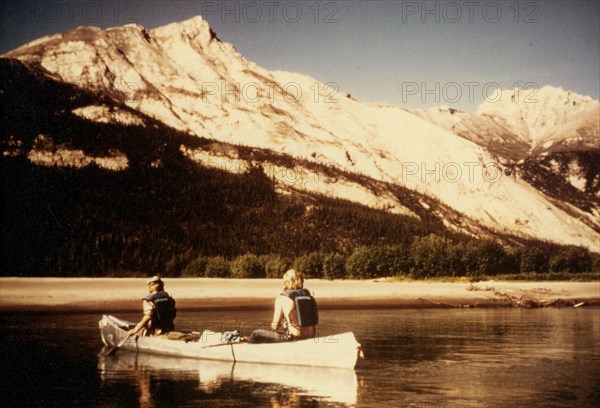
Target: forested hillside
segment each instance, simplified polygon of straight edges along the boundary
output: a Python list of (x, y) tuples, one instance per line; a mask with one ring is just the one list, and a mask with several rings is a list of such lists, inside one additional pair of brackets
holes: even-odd
[[(396, 215), (342, 200), (291, 190), (282, 195), (259, 163), (240, 175), (204, 167), (183, 155), (181, 146), (192, 148), (213, 142), (177, 131), (147, 117), (143, 117), (143, 125), (92, 122), (73, 114), (74, 109), (93, 102), (126, 112), (127, 107), (111, 99), (51, 79), (44, 72), (15, 61), (3, 59), (0, 63), (0, 100), (2, 107), (2, 151), (1, 168), (3, 189), (2, 238), (2, 276), (127, 276), (160, 273), (167, 275), (262, 277), (277, 276), (286, 266), (295, 265), (314, 277), (366, 277), (404, 275), (419, 277), (447, 275), (463, 276), (525, 271), (588, 272), (592, 267), (592, 255), (584, 249), (537, 243), (539, 258), (532, 267), (522, 246), (531, 242), (490, 232), (489, 239), (479, 240), (449, 231), (433, 213), (425, 211), (420, 202), (435, 204), (435, 200), (397, 186), (396, 194), (417, 216)], [(35, 165), (30, 159), (31, 151), (42, 148), (51, 153), (63, 149), (82, 152), (87, 157), (111, 157), (116, 150), (127, 157), (127, 167), (116, 172), (91, 163), (79, 167)], [(284, 163), (293, 159), (268, 151), (237, 146), (240, 155), (268, 158), (272, 162)], [(552, 263), (551, 256), (563, 256)]]

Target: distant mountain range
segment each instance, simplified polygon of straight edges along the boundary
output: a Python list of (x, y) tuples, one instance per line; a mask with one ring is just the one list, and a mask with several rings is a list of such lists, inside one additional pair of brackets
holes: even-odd
[[(105, 29), (86, 27), (41, 38), (3, 55), (3, 104), (11, 105), (4, 117), (3, 159), (26, 158), (29, 165), (70, 169), (99, 168), (112, 173), (125, 172), (142, 162), (150, 170), (167, 166), (164, 150), (199, 169), (213, 169), (243, 176), (259, 165), (279, 196), (312, 196), (316, 200), (339, 199), (412, 221), (417, 225), (442, 225), (449, 233), (498, 239), (504, 242), (532, 239), (581, 246), (600, 253), (600, 102), (549, 85), (537, 90), (506, 90), (471, 114), (443, 107), (420, 111), (360, 102), (332, 87), (302, 74), (267, 70), (241, 56), (232, 45), (222, 42), (200, 16), (152, 30), (133, 25)], [(124, 148), (124, 134), (156, 134), (156, 129), (174, 129), (170, 141), (151, 141), (152, 149), (142, 152)], [(65, 98), (53, 102), (28, 99), (27, 94), (17, 92), (20, 81), (58, 89)], [(98, 132), (99, 127), (114, 131), (113, 139), (85, 134), (83, 130)], [(40, 103), (48, 108), (38, 111), (41, 123), (14, 124), (34, 120)], [(61, 119), (74, 127), (58, 129)]]

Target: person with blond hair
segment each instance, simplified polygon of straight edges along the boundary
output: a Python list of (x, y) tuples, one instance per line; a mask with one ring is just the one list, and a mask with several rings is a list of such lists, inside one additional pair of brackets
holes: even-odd
[(304, 280), (303, 276), (300, 272), (290, 269), (283, 275), (283, 291), (275, 300), (274, 312), (271, 324), (271, 330), (258, 329), (253, 332), (250, 338), (250, 342), (254, 343), (283, 342), (314, 337), (316, 332), (316, 326), (318, 323), (318, 310), (316, 302), (310, 291), (303, 288)]

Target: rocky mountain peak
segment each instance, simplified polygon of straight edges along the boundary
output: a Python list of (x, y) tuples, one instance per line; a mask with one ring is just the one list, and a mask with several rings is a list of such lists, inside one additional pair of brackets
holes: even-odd
[(213, 40), (220, 41), (208, 23), (200, 16), (196, 16), (185, 21), (173, 23), (151, 30), (152, 34), (163, 39), (170, 37), (174, 38), (178, 37), (191, 42), (195, 42), (204, 48)]
[(572, 144), (593, 144), (600, 140), (599, 128), (597, 119), (600, 115), (600, 103), (587, 96), (583, 96), (571, 91), (567, 91), (560, 87), (546, 86), (540, 88), (532, 83), (531, 86), (521, 89), (499, 90), (480, 105), (477, 113), (505, 120), (509, 130), (531, 145), (531, 151), (538, 151), (549, 147), (558, 142), (568, 142)]

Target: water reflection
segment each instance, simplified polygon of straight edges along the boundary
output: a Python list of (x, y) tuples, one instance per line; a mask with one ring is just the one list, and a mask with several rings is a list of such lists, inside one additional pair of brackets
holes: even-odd
[[(337, 322), (326, 334), (353, 331), (365, 350), (366, 358), (355, 371), (359, 381), (357, 390), (355, 372), (327, 373), (331, 370), (318, 369), (303, 376), (301, 367), (279, 367), (286, 372), (277, 374), (278, 366), (265, 366), (271, 375), (261, 375), (260, 367), (244, 369), (242, 364), (215, 363), (131, 353), (121, 350), (114, 356), (99, 360), (98, 352), (101, 347), (97, 325), (98, 315), (60, 314), (0, 313), (2, 356), (0, 407), (84, 407), (99, 408), (216, 406), (221, 407), (266, 407), (288, 406), (319, 407), (353, 405), (360, 407), (451, 407), (487, 408), (540, 407), (583, 408), (600, 406), (600, 308), (580, 308), (576, 309), (466, 309), (428, 310), (378, 309), (344, 311), (324, 310), (321, 317), (324, 322)], [(201, 323), (208, 327), (238, 327), (237, 322), (252, 322), (271, 318), (255, 311), (236, 312), (233, 318), (230, 312), (184, 312), (178, 318), (180, 327), (199, 327)]]
[(157, 388), (152, 386), (159, 382), (179, 382), (192, 379), (197, 381), (197, 389), (204, 395), (210, 395), (212, 399), (218, 397), (231, 398), (232, 394), (243, 393), (248, 395), (249, 387), (260, 391), (267, 400), (262, 402), (274, 407), (300, 407), (307, 398), (316, 399), (330, 403), (352, 405), (356, 405), (358, 381), (354, 370), (313, 367), (241, 363), (189, 359), (121, 351), (115, 355), (99, 356), (99, 371), (103, 383), (122, 382), (127, 379), (132, 381), (138, 387), (139, 405), (143, 407), (158, 406), (155, 396)]
[[(554, 309), (540, 310), (513, 310), (509, 309), (471, 310), (435, 310), (412, 313), (402, 310), (377, 311), (377, 320), (365, 311), (354, 328), (368, 356), (363, 368), (357, 369), (357, 374), (364, 377), (365, 387), (360, 388), (358, 398), (359, 406), (449, 406), (481, 408), (486, 407), (600, 407), (600, 316), (597, 308), (583, 310)], [(357, 324), (363, 324), (367, 331)]]

